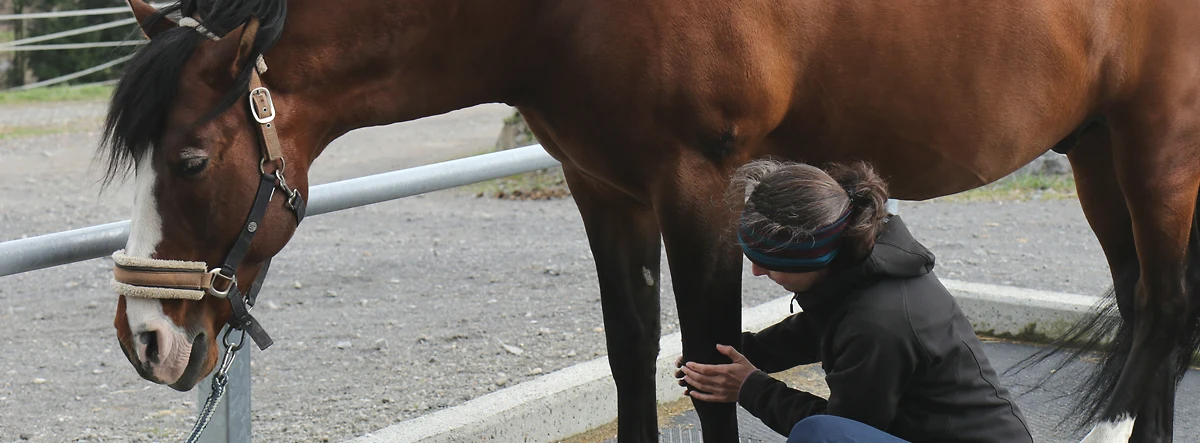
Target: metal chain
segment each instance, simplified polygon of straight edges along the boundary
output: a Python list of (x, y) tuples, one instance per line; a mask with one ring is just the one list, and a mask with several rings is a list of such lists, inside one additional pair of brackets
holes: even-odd
[[(213, 375), (211, 392), (202, 409), (186, 443), (196, 443), (208, 424), (225, 391), (228, 381), (226, 374), (235, 359), (237, 351), (241, 348), (245, 341), (246, 331), (231, 326), (226, 331), (223, 337), (223, 342), (226, 347), (226, 351), (219, 366)], [(240, 340), (236, 345), (232, 345), (229, 340), (229, 336), (235, 328), (241, 332)]]

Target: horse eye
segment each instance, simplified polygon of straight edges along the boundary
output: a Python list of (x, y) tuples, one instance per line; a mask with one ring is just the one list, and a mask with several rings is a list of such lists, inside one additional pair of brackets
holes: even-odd
[(191, 176), (197, 175), (204, 171), (208, 163), (208, 159), (203, 157), (196, 158), (191, 158), (183, 160), (181, 167), (181, 172), (186, 175)]

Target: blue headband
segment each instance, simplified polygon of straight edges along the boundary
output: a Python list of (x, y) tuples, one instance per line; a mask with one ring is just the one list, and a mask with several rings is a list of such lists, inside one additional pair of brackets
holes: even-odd
[(738, 240), (744, 253), (750, 261), (765, 269), (779, 272), (798, 273), (818, 271), (825, 268), (836, 258), (844, 242), (843, 233), (851, 211), (849, 206), (836, 221), (815, 231), (802, 239), (794, 240), (787, 229), (779, 230), (773, 235), (766, 235), (768, 225), (772, 223), (768, 220), (761, 220), (757, 223), (746, 223), (746, 214), (744, 213), (738, 231)]

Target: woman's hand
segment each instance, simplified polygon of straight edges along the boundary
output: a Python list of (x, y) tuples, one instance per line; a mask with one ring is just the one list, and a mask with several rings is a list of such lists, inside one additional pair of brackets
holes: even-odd
[(718, 344), (717, 350), (731, 359), (733, 363), (718, 365), (708, 365), (691, 362), (684, 364), (682, 357), (677, 360), (676, 366), (680, 368), (675, 375), (680, 381), (681, 386), (691, 386), (684, 394), (699, 400), (713, 402), (737, 402), (741, 386), (749, 375), (758, 370), (749, 361), (732, 347)]

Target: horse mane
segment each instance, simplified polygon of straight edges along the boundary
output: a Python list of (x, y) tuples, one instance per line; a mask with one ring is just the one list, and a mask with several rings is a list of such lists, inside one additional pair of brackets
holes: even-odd
[[(184, 64), (196, 46), (206, 39), (191, 28), (175, 27), (161, 33), (140, 48), (126, 64), (124, 71), (114, 90), (103, 131), (101, 152), (107, 151), (107, 170), (103, 183), (108, 184), (118, 175), (131, 169), (138, 160), (161, 140), (171, 105), (177, 96), (179, 80)], [(211, 119), (228, 109), (247, 91), (251, 71), (257, 58), (277, 42), (284, 27), (287, 10), (286, 0), (181, 0), (160, 10), (150, 18), (146, 27), (178, 10), (183, 16), (198, 16), (205, 27), (215, 34), (223, 36), (248, 22), (251, 17), (258, 17), (260, 25), (251, 53), (242, 66), (232, 88), (224, 96), (217, 106), (197, 123)]]

